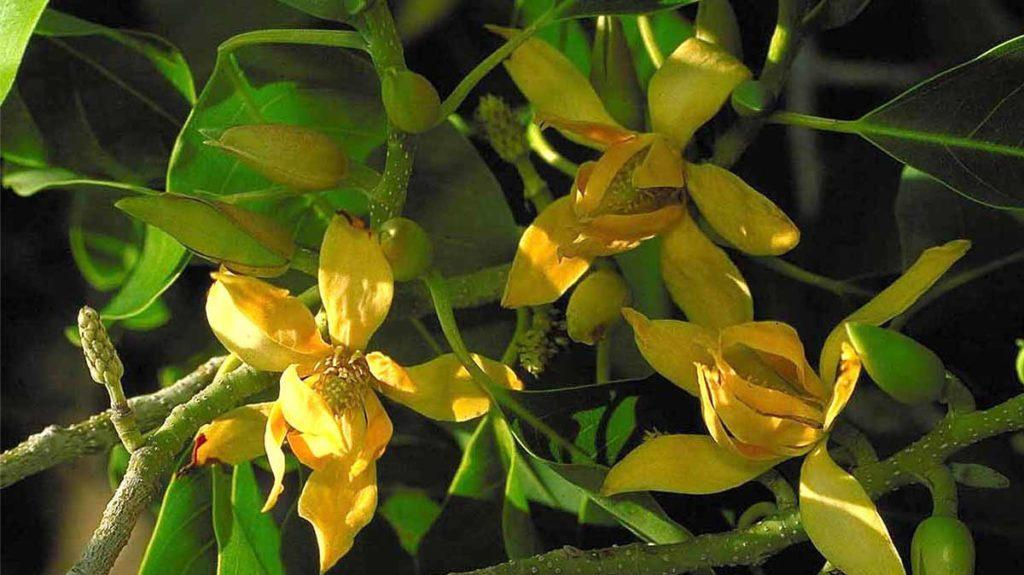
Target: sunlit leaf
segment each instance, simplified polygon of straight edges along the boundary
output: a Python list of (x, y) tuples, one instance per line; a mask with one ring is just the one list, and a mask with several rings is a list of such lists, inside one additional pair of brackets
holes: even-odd
[(380, 506), (378, 512), (387, 519), (396, 532), (404, 549), (412, 556), (416, 556), (421, 540), (441, 511), (441, 506), (421, 490), (409, 489), (400, 489), (391, 493)]
[(147, 226), (142, 250), (138, 261), (116, 295), (112, 299), (102, 310), (101, 314), (104, 319), (124, 319), (141, 313), (174, 282), (189, 260), (189, 252), (168, 234), (153, 226)]
[(185, 575), (209, 575), (216, 571), (217, 553), (211, 516), (212, 506), (212, 481), (210, 468), (202, 468), (187, 474), (173, 477), (166, 490), (155, 527), (139, 570), (139, 575), (159, 575), (167, 573), (175, 573)]
[(212, 509), (213, 527), (217, 544), (217, 575), (239, 574), (272, 575), (285, 573), (280, 554), (281, 543), (279, 531), (270, 514), (262, 513), (263, 497), (256, 482), (251, 464), (246, 463), (234, 467), (234, 471), (230, 476), (219, 467), (212, 468), (213, 480)]
[(53, 189), (68, 190), (85, 189), (83, 190), (98, 189), (120, 192), (129, 191), (142, 194), (152, 195), (159, 192), (144, 187), (112, 180), (103, 180), (84, 177), (69, 170), (58, 168), (43, 168), (39, 169), (9, 169), (3, 174), (2, 185), (11, 188), (18, 196), (29, 197), (41, 191)]
[(0, 39), (0, 104), (4, 101), (12, 85), (27, 44), (34, 28), (47, 3), (47, 0), (6, 1), (0, 8), (0, 30), (4, 31)]
[[(0, 149), (0, 156), (5, 161), (31, 168), (41, 168), (46, 166), (47, 162), (46, 144), (41, 133), (25, 103), (21, 98), (17, 90), (12, 90), (0, 106), (0, 125), (4, 127), (3, 145)], [(8, 169), (4, 171), (4, 177), (9, 169), (9, 164)]]

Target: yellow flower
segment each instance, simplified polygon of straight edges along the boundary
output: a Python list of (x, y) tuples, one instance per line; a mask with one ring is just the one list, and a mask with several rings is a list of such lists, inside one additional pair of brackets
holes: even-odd
[(959, 240), (927, 250), (900, 278), (834, 328), (823, 347), (817, 374), (811, 369), (796, 331), (780, 322), (751, 322), (715, 329), (675, 320), (652, 320), (628, 308), (623, 314), (632, 326), (642, 354), (657, 371), (684, 390), (700, 397), (703, 418), (710, 435), (663, 435), (643, 443), (612, 468), (602, 488), (606, 494), (648, 490), (693, 494), (715, 493), (743, 484), (785, 459), (806, 454), (801, 473), (800, 498), (803, 525), (814, 544), (835, 567), (851, 575), (903, 573), (903, 568), (886, 528), (869, 496), (855, 479), (832, 461), (826, 448), (828, 432), (851, 396), (860, 371), (860, 361), (846, 340), (845, 323), (856, 322), (880, 325), (907, 309), (970, 247), (967, 241)]
[[(745, 280), (726, 254), (702, 233), (685, 208), (686, 197), (692, 200), (713, 229), (732, 246), (753, 255), (778, 255), (791, 249), (799, 242), (799, 230), (779, 208), (729, 171), (710, 164), (685, 163), (681, 152), (697, 129), (715, 115), (737, 85), (751, 76), (748, 68), (725, 51), (708, 42), (693, 38), (684, 41), (652, 78), (647, 91), (652, 133), (634, 133), (614, 121), (585, 77), (562, 54), (539, 39), (527, 40), (506, 62), (506, 67), (523, 94), (535, 105), (537, 121), (555, 127), (572, 140), (604, 151), (599, 160), (580, 167), (571, 193), (548, 206), (522, 236), (502, 302), (507, 307), (543, 304), (557, 299), (585, 273), (594, 258), (628, 251), (646, 239), (662, 235), (662, 274), (673, 299), (694, 323), (715, 328), (752, 320), (752, 302)], [(509, 30), (494, 28), (497, 33), (508, 35)]]
[[(286, 440), (299, 461), (313, 470), (298, 500), (298, 514), (312, 523), (319, 545), (321, 571), (330, 568), (352, 547), (356, 533), (371, 520), (377, 503), (376, 464), (392, 435), (392, 424), (375, 392), (379, 392), (433, 419), (461, 422), (485, 414), (491, 402), (452, 353), (406, 369), (381, 352), (365, 352), (368, 341), (387, 316), (394, 290), (392, 273), (376, 237), (359, 220), (340, 215), (333, 219), (323, 239), (318, 277), (319, 288), (327, 319), (330, 342), (323, 341), (312, 313), (287, 291), (253, 278), (218, 272), (205, 305), (211, 329), (222, 343), (246, 363), (261, 370), (282, 372), (279, 398), (274, 402), (242, 406), (199, 430), (193, 452), (193, 466), (214, 462), (234, 464), (266, 454), (276, 479), (263, 510), (272, 508), (283, 489), (285, 461), (282, 445)], [(510, 388), (521, 389), (523, 384), (507, 366), (476, 355), (475, 360), (495, 381)]]

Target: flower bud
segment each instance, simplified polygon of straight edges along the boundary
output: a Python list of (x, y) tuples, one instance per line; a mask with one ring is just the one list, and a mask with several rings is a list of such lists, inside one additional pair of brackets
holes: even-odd
[(433, 256), (432, 245), (429, 237), (422, 227), (412, 220), (402, 217), (398, 217), (387, 221), (381, 227), (379, 234), (381, 248), (391, 267), (392, 275), (396, 281), (410, 281), (422, 275), (431, 265)]
[(591, 345), (602, 339), (609, 330), (621, 317), (621, 309), (630, 304), (631, 295), (627, 284), (619, 274), (609, 269), (601, 269), (586, 277), (573, 291), (568, 304), (566, 314), (568, 336), (575, 341)]
[(440, 99), (438, 93), (428, 79), (421, 75), (406, 69), (391, 68), (384, 73), (382, 81), (382, 98), (386, 113), (391, 122), (401, 130), (411, 133), (422, 133), (434, 127), (440, 120)]
[(731, 96), (731, 105), (738, 114), (745, 117), (757, 117), (766, 114), (774, 103), (774, 98), (772, 94), (759, 80), (746, 80), (734, 89)]
[(741, 37), (735, 14), (728, 0), (701, 0), (695, 23), (695, 37), (706, 42), (716, 44), (730, 53), (738, 59), (742, 59), (742, 52)]
[(92, 308), (86, 306), (80, 309), (78, 317), (78, 325), (80, 338), (87, 365), (93, 380), (102, 385), (115, 382), (119, 382), (124, 372), (124, 367), (102, 322), (98, 313)]
[(516, 118), (514, 113), (500, 97), (488, 94), (481, 98), (475, 114), (476, 120), (482, 127), (491, 146), (504, 161), (511, 163), (528, 154), (528, 146), (526, 138), (526, 127)]
[(645, 95), (638, 82), (632, 56), (621, 21), (613, 16), (598, 16), (596, 24), (596, 30), (591, 59), (590, 81), (612, 117), (626, 127), (633, 129), (642, 129), (644, 122)]
[(975, 568), (975, 549), (972, 536), (967, 526), (954, 517), (940, 516), (932, 516), (919, 524), (912, 538), (911, 561), (913, 575), (973, 575)]
[(870, 325), (851, 323), (846, 328), (853, 347), (862, 360), (864, 368), (877, 385), (896, 400), (911, 405), (937, 401), (941, 397), (945, 384), (945, 369), (942, 362), (935, 353), (908, 337), (894, 331)]
[(327, 136), (315, 130), (299, 126), (279, 124), (261, 124), (232, 127), (226, 130), (216, 139), (206, 140), (206, 144), (222, 149), (273, 182), (299, 190), (324, 190), (336, 187), (348, 173), (348, 159), (343, 149)]

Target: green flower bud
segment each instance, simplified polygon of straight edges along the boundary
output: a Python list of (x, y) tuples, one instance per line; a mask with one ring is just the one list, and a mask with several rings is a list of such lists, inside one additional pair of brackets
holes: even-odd
[(207, 140), (206, 144), (219, 148), (236, 157), (243, 163), (273, 182), (299, 190), (323, 190), (337, 187), (348, 172), (348, 159), (343, 149), (327, 136), (310, 128), (280, 124), (262, 124), (258, 125), (235, 126), (224, 131), (219, 138)]
[(642, 129), (644, 124), (645, 95), (639, 84), (633, 58), (620, 19), (610, 16), (598, 16), (596, 23), (596, 32), (591, 57), (590, 81), (612, 117), (626, 127), (633, 129)]
[(932, 516), (919, 524), (912, 538), (911, 561), (913, 575), (973, 575), (975, 568), (975, 549), (973, 539), (967, 526), (954, 517), (940, 516)]
[(701, 0), (699, 6), (695, 24), (695, 37), (706, 42), (716, 44), (730, 53), (738, 59), (742, 59), (742, 52), (741, 37), (736, 17), (729, 0)]
[(743, 117), (757, 117), (766, 114), (774, 104), (774, 96), (759, 80), (746, 80), (734, 89), (731, 96), (731, 103), (734, 110)]
[(415, 222), (407, 218), (399, 217), (387, 221), (381, 227), (379, 232), (380, 244), (385, 256), (390, 264), (394, 279), (401, 282), (414, 280), (428, 270), (432, 263), (433, 254), (431, 241), (427, 233)]
[(475, 114), (476, 120), (482, 127), (491, 146), (504, 161), (511, 163), (527, 155), (529, 149), (526, 137), (526, 127), (518, 120), (513, 112), (505, 102), (499, 97), (488, 94), (481, 98)]
[(1015, 364), (1015, 368), (1018, 380), (1022, 384), (1024, 384), (1024, 340), (1017, 340), (1018, 352)]
[(628, 286), (623, 278), (617, 273), (609, 269), (601, 269), (586, 277), (574, 290), (569, 301), (566, 314), (568, 336), (575, 341), (591, 345), (602, 339), (612, 326), (621, 319), (621, 309), (629, 305), (631, 298)]
[(935, 353), (908, 337), (894, 331), (870, 325), (852, 323), (847, 325), (847, 332), (854, 348), (863, 361), (864, 368), (876, 384), (896, 400), (906, 404), (917, 404), (936, 401), (940, 398), (946, 381), (944, 364)]
[(124, 367), (103, 323), (98, 313), (92, 308), (86, 306), (80, 309), (78, 317), (78, 327), (83, 350), (91, 377), (98, 384), (105, 385), (119, 382), (124, 372)]
[(428, 79), (421, 75), (406, 69), (391, 68), (385, 72), (382, 81), (382, 97), (386, 113), (391, 122), (401, 130), (411, 133), (422, 133), (432, 128), (441, 120), (440, 113), (441, 102), (438, 93)]

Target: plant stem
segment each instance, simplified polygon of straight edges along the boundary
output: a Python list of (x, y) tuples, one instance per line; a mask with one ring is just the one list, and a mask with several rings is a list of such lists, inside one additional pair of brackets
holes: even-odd
[(531, 122), (527, 128), (527, 140), (531, 150), (537, 154), (544, 162), (558, 170), (569, 177), (574, 178), (578, 169), (578, 165), (570, 161), (563, 156), (551, 146), (544, 136), (540, 127)]
[(515, 309), (516, 315), (516, 321), (513, 335), (506, 347), (501, 359), (502, 363), (513, 367), (518, 358), (519, 350), (519, 342), (528, 329), (531, 321), (530, 315), (530, 311), (528, 307), (520, 307)]
[(957, 486), (951, 471), (946, 465), (940, 464), (929, 469), (920, 474), (921, 482), (929, 489), (933, 502), (932, 516), (957, 517), (958, 501)]
[(842, 133), (858, 133), (855, 121), (841, 120), (787, 111), (776, 111), (764, 120), (769, 123), (804, 127), (820, 131), (824, 131)]
[(647, 15), (639, 15), (637, 18), (637, 23), (641, 39), (646, 52), (653, 65), (656, 69), (660, 68), (663, 64), (665, 57), (657, 43), (650, 19)]
[(319, 254), (312, 250), (300, 247), (295, 250), (290, 264), (291, 268), (306, 274), (314, 278), (318, 278), (319, 260)]
[(777, 257), (749, 257), (750, 260), (764, 267), (802, 283), (823, 289), (839, 296), (851, 296), (863, 298), (869, 298), (874, 297), (875, 293), (844, 281), (829, 278), (810, 271)]
[(598, 341), (595, 346), (595, 383), (606, 383), (611, 381), (611, 338), (605, 333)]
[(524, 185), (524, 197), (533, 204), (538, 213), (550, 204), (552, 200), (552, 196), (547, 184), (539, 174), (530, 159), (528, 154), (524, 154), (515, 160), (514, 165)]

